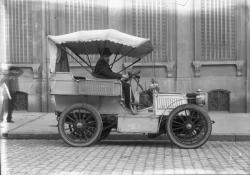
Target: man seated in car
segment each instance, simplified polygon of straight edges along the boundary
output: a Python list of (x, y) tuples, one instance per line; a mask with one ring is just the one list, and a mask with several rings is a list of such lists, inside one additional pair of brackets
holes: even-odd
[[(96, 64), (94, 71), (94, 75), (99, 78), (114, 79), (124, 80), (128, 79), (128, 75), (124, 74), (121, 74), (113, 72), (109, 65), (110, 56), (112, 55), (112, 54), (109, 49), (110, 48), (104, 48), (104, 50), (100, 54), (100, 58)], [(127, 83), (123, 81), (122, 82), (122, 86), (125, 97), (125, 104), (127, 108), (130, 108), (130, 85)]]

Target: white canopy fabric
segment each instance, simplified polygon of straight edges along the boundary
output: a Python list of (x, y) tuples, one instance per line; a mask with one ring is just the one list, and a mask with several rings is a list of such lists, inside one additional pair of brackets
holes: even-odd
[[(108, 29), (104, 30), (98, 30), (80, 31), (72, 33), (61, 35), (55, 36), (49, 35), (48, 38), (55, 44), (62, 44), (67, 47), (74, 52), (78, 54), (100, 54), (105, 47), (109, 48), (112, 53), (132, 57), (141, 58), (146, 55), (153, 51), (153, 47), (151, 41), (148, 39), (142, 38), (124, 33), (113, 29)], [(55, 60), (51, 60), (51, 62), (55, 63)]]

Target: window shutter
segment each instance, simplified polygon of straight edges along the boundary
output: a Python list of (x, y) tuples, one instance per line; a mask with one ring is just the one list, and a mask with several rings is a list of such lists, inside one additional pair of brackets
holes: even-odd
[(235, 0), (201, 0), (201, 22), (200, 20), (201, 27), (201, 60), (206, 61), (210, 61), (235, 60), (236, 58), (236, 4)]
[(61, 7), (62, 5), (65, 10), (65, 19), (61, 20), (65, 20), (65, 24), (66, 30), (67, 31), (63, 33), (69, 33), (74, 32), (80, 30), (87, 30), (100, 29), (107, 28), (107, 5), (106, 0), (74, 0), (76, 1), (69, 0), (65, 0), (65, 2), (60, 4)]
[(7, 63), (16, 64), (20, 64), (18, 63), (25, 64), (32, 63), (33, 61), (33, 55), (32, 48), (33, 50), (32, 30), (33, 26), (32, 25), (32, 4), (31, 6), (32, 1), (24, 0), (5, 0), (4, 3), (5, 9), (6, 35), (7, 43), (6, 41), (7, 51)]
[(133, 14), (132, 23), (133, 27), (132, 31), (134, 35), (141, 37), (150, 39), (154, 47), (154, 52), (146, 57), (143, 61), (148, 62), (152, 62), (156, 61), (160, 62), (165, 61), (170, 61), (172, 58), (169, 53), (172, 53), (171, 49), (172, 47), (170, 30), (171, 30), (170, 18), (169, 11), (172, 7), (169, 6), (169, 2), (173, 1), (159, 0), (132, 0), (132, 16)]

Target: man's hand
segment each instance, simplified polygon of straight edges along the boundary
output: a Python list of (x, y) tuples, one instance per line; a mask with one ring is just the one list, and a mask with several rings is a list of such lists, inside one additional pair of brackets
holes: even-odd
[(127, 74), (123, 74), (121, 80), (127, 80), (129, 77)]

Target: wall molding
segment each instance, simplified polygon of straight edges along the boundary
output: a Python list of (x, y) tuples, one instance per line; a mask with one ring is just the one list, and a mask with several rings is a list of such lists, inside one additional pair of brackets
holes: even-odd
[[(148, 63), (137, 63), (130, 67), (131, 70), (134, 67), (165, 67), (167, 75), (167, 77), (173, 77), (174, 71), (175, 62), (173, 61), (169, 62), (164, 62)], [(125, 67), (126, 67), (130, 65), (131, 64), (132, 64), (131, 62), (127, 62), (122, 65)]]
[(243, 74), (243, 69), (244, 61), (242, 60), (233, 60), (229, 61), (193, 61), (193, 64), (195, 73), (195, 77), (200, 77), (200, 70), (202, 66), (216, 66), (231, 65), (235, 65), (236, 67), (236, 76), (242, 76)]
[(40, 64), (1, 64), (1, 67), (6, 67), (6, 68), (10, 66), (13, 66), (21, 68), (31, 68), (33, 72), (33, 78), (37, 78), (35, 79), (39, 78), (39, 72)]

